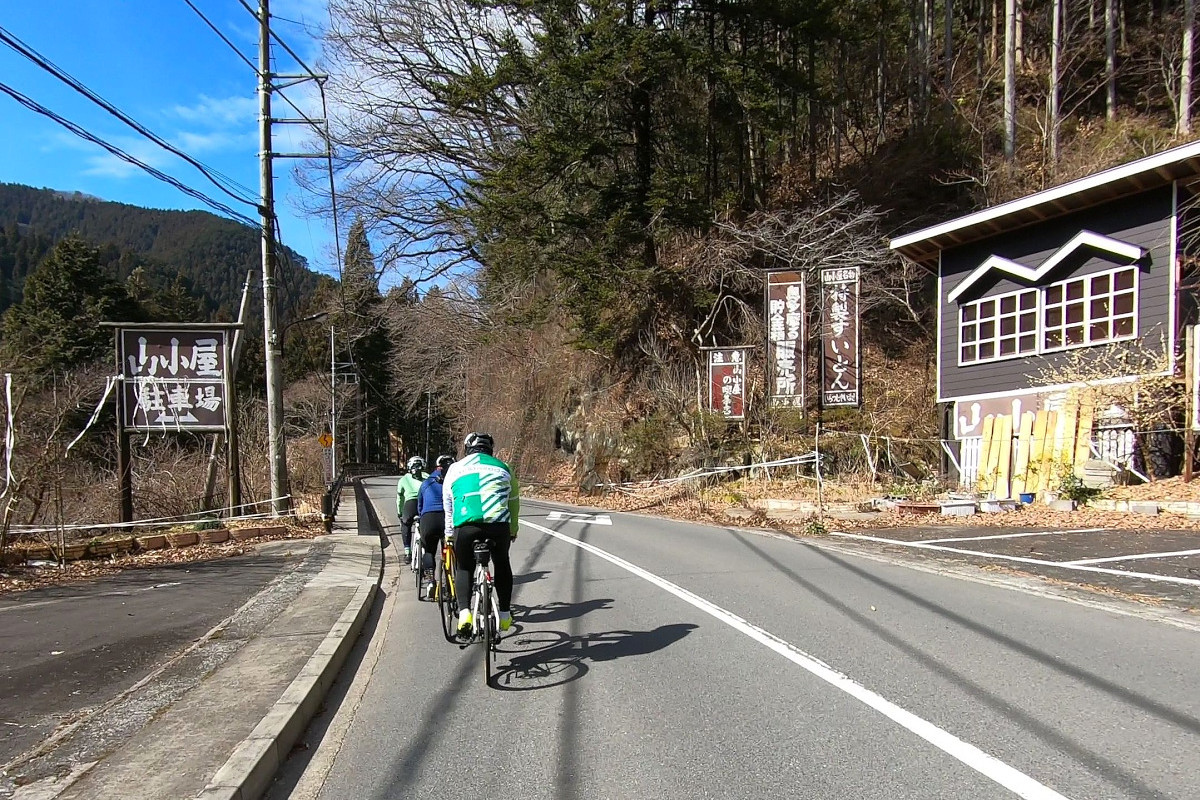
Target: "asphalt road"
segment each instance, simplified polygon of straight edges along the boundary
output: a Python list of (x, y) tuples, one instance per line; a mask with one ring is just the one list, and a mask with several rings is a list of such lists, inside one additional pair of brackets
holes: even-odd
[[(323, 798), (469, 797), (586, 798), (1196, 798), (1200, 790), (1200, 695), (1195, 691), (1200, 633), (1111, 609), (1055, 599), (754, 533), (623, 514), (564, 518), (561, 507), (530, 503), (513, 554), (518, 630), (502, 643), (500, 685), (485, 687), (478, 645), (462, 650), (442, 639), (435, 605), (417, 602), (405, 575), (369, 682), (317, 794)], [(366, 481), (385, 525), (395, 523), (390, 481)]]
[(299, 563), (305, 553), (293, 547), (263, 554), (163, 568), (127, 571), (95, 582), (36, 590), (0, 600), (0, 765), (8, 762), (53, 732), (59, 724), (106, 703), (223, 620), (287, 568)]

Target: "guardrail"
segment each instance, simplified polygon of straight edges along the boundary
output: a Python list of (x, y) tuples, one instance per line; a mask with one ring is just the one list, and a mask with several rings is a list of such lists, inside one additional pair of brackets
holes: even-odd
[(382, 475), (391, 475), (399, 473), (397, 465), (389, 462), (371, 463), (352, 463), (344, 464), (334, 483), (329, 485), (326, 491), (322, 496), (322, 517), (326, 530), (330, 531), (339, 506), (341, 491), (347, 482), (367, 477)]

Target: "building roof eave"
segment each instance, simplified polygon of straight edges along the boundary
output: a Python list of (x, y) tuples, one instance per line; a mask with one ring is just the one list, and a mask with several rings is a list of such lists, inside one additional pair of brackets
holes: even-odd
[(889, 246), (911, 260), (923, 263), (934, 261), (940, 251), (1089, 207), (1125, 194), (1139, 192), (1165, 185), (1182, 178), (1200, 175), (1200, 140), (1198, 140), (1029, 195), (907, 234), (893, 238)]

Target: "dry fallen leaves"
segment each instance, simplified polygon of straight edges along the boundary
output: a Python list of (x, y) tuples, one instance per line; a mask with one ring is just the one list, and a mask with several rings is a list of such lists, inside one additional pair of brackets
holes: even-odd
[(323, 533), (321, 526), (305, 523), (286, 523), (286, 533), (258, 537), (252, 540), (241, 542), (231, 540), (220, 544), (199, 544), (182, 548), (169, 548), (97, 559), (71, 561), (61, 565), (44, 562), (5, 567), (0, 573), (0, 595), (11, 594), (44, 587), (88, 581), (130, 570), (145, 569), (229, 558), (253, 552), (256, 545), (264, 542), (289, 539), (311, 539)]

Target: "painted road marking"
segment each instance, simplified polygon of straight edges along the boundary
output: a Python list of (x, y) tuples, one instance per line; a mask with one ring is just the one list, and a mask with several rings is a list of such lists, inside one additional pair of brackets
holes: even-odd
[(1070, 562), (1057, 562), (1041, 559), (954, 548), (940, 545), (900, 540), (880, 537), (831, 531), (827, 535), (850, 539), (965, 555), (1043, 566), (1127, 577), (1135, 577), (1160, 582), (1200, 587), (1200, 580), (1077, 564)]
[(893, 703), (826, 664), (767, 631), (680, 586), (604, 550), (538, 524), (521, 520), (522, 524), (554, 537), (608, 561), (672, 594), (781, 655), (815, 676), (863, 703), (1020, 797), (1032, 800), (1068, 800), (1064, 796), (987, 753)]
[(1163, 558), (1179, 556), (1187, 556), (1200, 555), (1200, 549), (1167, 552), (1148, 553), (1098, 558), (1082, 559), (1063, 563), (1070, 566), (1133, 560)]
[(553, 511), (548, 513), (546, 517), (548, 521), (561, 521), (576, 522), (587, 524), (612, 525), (611, 517), (607, 514), (570, 513), (570, 512)]
[(1028, 532), (983, 536), (947, 538), (928, 540), (920, 540), (922, 544), (949, 543), (971, 541), (981, 541), (985, 540), (1045, 536), (1076, 533), (1102, 532), (1108, 529), (1102, 528), (1088, 528), (1087, 529), (1059, 530)]
[(129, 596), (136, 592), (143, 592), (166, 588), (170, 588), (182, 585), (181, 581), (156, 584), (129, 591), (111, 591), (92, 594), (83, 594), (41, 601), (22, 603), (18, 601), (0, 607), (0, 613), (18, 610), (25, 610), (83, 599), (94, 599), (98, 597), (110, 597)]

